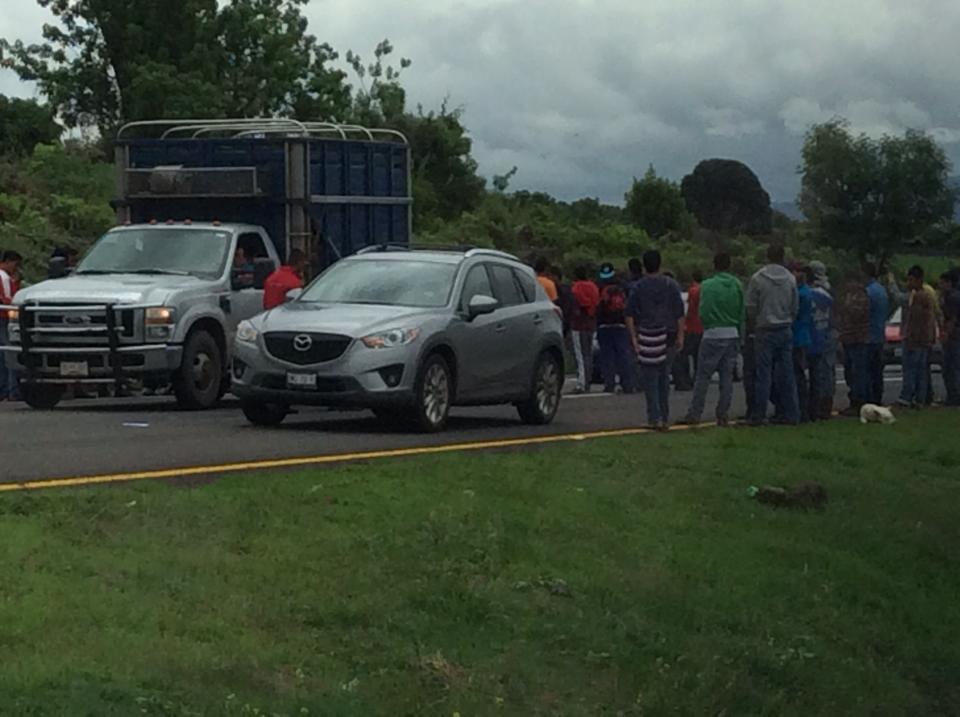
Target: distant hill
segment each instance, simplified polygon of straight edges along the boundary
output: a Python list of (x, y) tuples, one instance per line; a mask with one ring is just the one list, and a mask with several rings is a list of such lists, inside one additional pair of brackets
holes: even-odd
[(791, 201), (771, 202), (771, 208), (785, 215), (789, 218), (796, 221), (802, 221), (806, 219), (800, 209), (795, 202)]

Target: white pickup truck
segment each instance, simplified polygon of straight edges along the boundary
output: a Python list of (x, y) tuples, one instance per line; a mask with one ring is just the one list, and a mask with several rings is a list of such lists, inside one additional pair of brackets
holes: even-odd
[(10, 345), (0, 348), (20, 376), (23, 399), (33, 408), (49, 409), (57, 405), (69, 386), (110, 384), (121, 394), (134, 385), (156, 388), (170, 384), (181, 407), (192, 409), (212, 408), (229, 388), (229, 354), (238, 323), (263, 311), (263, 280), (279, 264), (273, 242), (262, 227), (242, 224), (171, 222), (120, 226), (108, 231), (90, 250), (70, 276), (44, 281), (17, 293), (10, 315)]

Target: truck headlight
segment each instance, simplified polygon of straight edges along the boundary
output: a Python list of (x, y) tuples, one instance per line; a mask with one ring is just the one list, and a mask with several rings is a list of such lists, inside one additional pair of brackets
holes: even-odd
[(19, 343), (20, 337), (19, 309), (11, 309), (6, 312), (8, 323), (8, 336), (11, 343)]
[(390, 348), (401, 347), (410, 344), (418, 338), (421, 332), (420, 328), (405, 328), (403, 329), (395, 329), (371, 335), (361, 339), (362, 343), (368, 348), (375, 349)]
[(163, 341), (171, 338), (175, 321), (175, 313), (174, 309), (166, 307), (150, 307), (145, 310), (144, 318), (146, 339), (156, 341)]
[(259, 331), (255, 328), (251, 322), (246, 320), (239, 323), (237, 330), (236, 337), (237, 341), (245, 343), (255, 343), (259, 335)]

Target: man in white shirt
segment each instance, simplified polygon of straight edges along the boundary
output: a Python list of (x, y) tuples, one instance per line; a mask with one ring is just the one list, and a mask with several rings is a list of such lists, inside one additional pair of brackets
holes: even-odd
[[(12, 305), (16, 277), (22, 258), (16, 251), (8, 250), (0, 254), (0, 305)], [(0, 402), (8, 400), (18, 400), (19, 396), (16, 375), (7, 365), (5, 352), (0, 351)], [(0, 346), (9, 345), (8, 327), (9, 321), (6, 310), (0, 310)]]

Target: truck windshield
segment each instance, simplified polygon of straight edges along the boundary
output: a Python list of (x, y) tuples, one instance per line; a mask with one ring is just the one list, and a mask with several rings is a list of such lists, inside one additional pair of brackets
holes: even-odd
[(203, 278), (217, 278), (223, 273), (232, 235), (227, 231), (223, 231), (174, 227), (152, 227), (140, 229), (127, 229), (108, 232), (96, 243), (77, 267), (76, 274), (102, 274), (125, 273), (191, 275)]
[(448, 303), (456, 271), (456, 265), (438, 262), (394, 260), (364, 260), (344, 260), (332, 267), (307, 288), (298, 300), (310, 302), (347, 304), (368, 304), (432, 308), (442, 307)]

